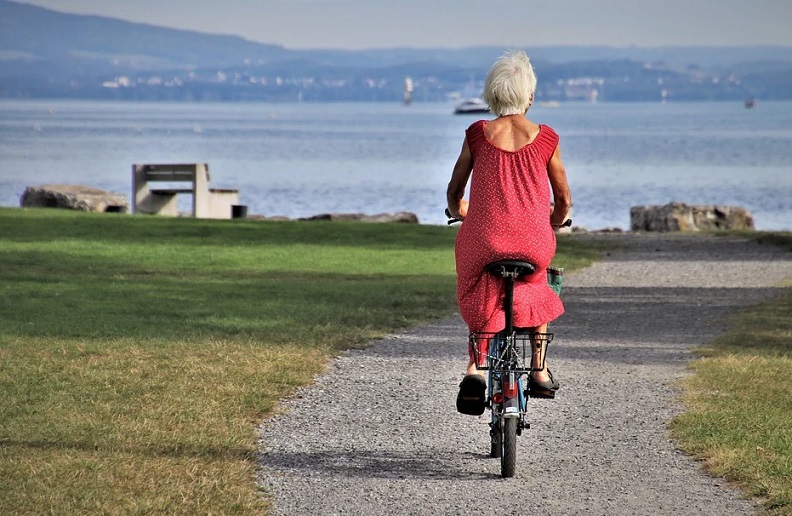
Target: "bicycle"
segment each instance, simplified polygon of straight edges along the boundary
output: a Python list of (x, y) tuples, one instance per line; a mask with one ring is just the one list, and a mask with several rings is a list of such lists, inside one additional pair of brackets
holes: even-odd
[[(513, 326), (513, 293), (516, 280), (536, 273), (536, 266), (528, 261), (507, 259), (493, 262), (484, 267), (487, 272), (503, 279), (505, 290), (503, 305), (505, 317), (505, 328), (499, 332), (474, 332), (469, 334), (469, 344), (477, 370), (488, 370), (488, 376), (485, 405), (491, 412), (490, 433), (490, 456), (501, 459), (501, 476), (505, 478), (513, 477), (516, 470), (516, 438), (531, 425), (526, 421), (527, 411), (527, 398), (532, 396), (526, 384), (527, 377), (533, 372), (544, 370), (547, 347), (554, 337), (552, 333), (529, 332)], [(556, 292), (560, 294), (560, 279), (563, 275), (563, 268), (549, 268), (548, 273), (557, 277)], [(532, 355), (538, 349), (540, 354), (538, 365), (532, 366)], [(461, 222), (446, 211), (449, 225)], [(563, 224), (555, 227), (571, 227), (571, 219)]]

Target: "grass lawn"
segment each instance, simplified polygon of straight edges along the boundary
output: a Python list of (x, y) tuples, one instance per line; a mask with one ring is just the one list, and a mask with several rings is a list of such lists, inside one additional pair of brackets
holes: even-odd
[[(703, 460), (708, 471), (738, 484), (747, 493), (761, 500), (767, 515), (792, 515), (792, 281), (780, 297), (750, 309), (732, 321), (730, 331), (712, 344), (700, 350), (702, 358), (692, 364), (696, 374), (684, 381), (685, 393), (683, 398), (687, 411), (673, 421), (672, 430), (682, 449)], [(762, 235), (758, 237), (763, 243), (781, 245), (792, 251), (792, 233)]]
[[(414, 225), (301, 222), (214, 221), (44, 210), (0, 209), (0, 474), (0, 513), (115, 514), (266, 514), (267, 500), (256, 490), (253, 464), (258, 424), (274, 410), (276, 402), (320, 372), (334, 354), (406, 326), (424, 323), (455, 312), (454, 228)], [(595, 259), (598, 251), (560, 237), (557, 264), (571, 270)]]

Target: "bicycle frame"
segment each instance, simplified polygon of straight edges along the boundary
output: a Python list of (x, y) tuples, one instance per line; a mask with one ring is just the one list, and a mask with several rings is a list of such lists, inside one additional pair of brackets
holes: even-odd
[(516, 437), (521, 435), (523, 429), (530, 428), (530, 424), (526, 422), (527, 400), (524, 381), (531, 370), (542, 370), (545, 364), (539, 364), (536, 368), (532, 368), (532, 354), (535, 347), (541, 347), (543, 342), (550, 343), (553, 334), (516, 332), (513, 326), (513, 291), (515, 279), (529, 272), (533, 274), (534, 268), (525, 262), (504, 261), (493, 264), (489, 271), (504, 278), (505, 292), (504, 299), (505, 327), (503, 331), (495, 333), (470, 333), (470, 340), (477, 369), (488, 369), (487, 396), (487, 405), (491, 412), (490, 432), (491, 440), (491, 456), (501, 458), (501, 474), (505, 477), (514, 476), (516, 465)]
[[(469, 342), (477, 370), (489, 369), (486, 396), (486, 406), (491, 412), (490, 432), (491, 440), (491, 456), (501, 458), (501, 476), (506, 477), (514, 476), (516, 467), (516, 437), (521, 435), (523, 429), (530, 428), (526, 420), (528, 394), (525, 389), (525, 380), (531, 372), (544, 370), (547, 345), (553, 340), (553, 333), (516, 333), (513, 324), (513, 303), (514, 285), (517, 278), (536, 273), (536, 265), (518, 260), (503, 260), (487, 265), (486, 270), (490, 273), (503, 278), (505, 287), (503, 307), (505, 315), (505, 329), (497, 333), (470, 333)], [(559, 296), (564, 269), (548, 268), (547, 272), (554, 279), (548, 283)], [(545, 350), (541, 354), (541, 363), (532, 369), (534, 347)], [(462, 219), (453, 218), (447, 208), (448, 225), (460, 223)], [(554, 228), (569, 227), (573, 222), (568, 218), (562, 225), (553, 225)], [(526, 368), (526, 342), (528, 351), (528, 365)], [(486, 341), (481, 345), (480, 339)]]

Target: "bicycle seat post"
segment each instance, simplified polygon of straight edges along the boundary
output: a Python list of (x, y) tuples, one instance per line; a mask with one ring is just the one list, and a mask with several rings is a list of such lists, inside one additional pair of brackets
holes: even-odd
[(513, 321), (514, 312), (513, 299), (515, 282), (519, 278), (532, 275), (536, 270), (536, 266), (532, 263), (520, 260), (501, 260), (490, 263), (486, 267), (487, 272), (497, 277), (501, 277), (504, 281), (505, 293), (503, 306), (505, 317), (505, 334), (510, 335), (514, 332)]
[(513, 296), (516, 273), (513, 271), (506, 271), (505, 268), (502, 272), (505, 284), (504, 308), (505, 320), (505, 331), (507, 336), (513, 334)]

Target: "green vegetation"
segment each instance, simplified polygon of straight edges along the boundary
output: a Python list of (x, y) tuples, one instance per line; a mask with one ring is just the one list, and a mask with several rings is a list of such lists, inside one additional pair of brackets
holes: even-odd
[[(275, 403), (320, 372), (334, 354), (405, 326), (418, 325), (455, 311), (453, 247), (454, 228), (386, 224), (223, 221), (87, 214), (56, 210), (0, 209), (0, 482), (0, 513), (117, 514), (156, 513), (181, 514), (266, 513), (266, 500), (256, 491), (253, 465), (258, 424), (275, 409)], [(595, 259), (598, 252), (562, 237), (557, 262), (569, 270)]]
[[(687, 412), (675, 419), (672, 425), (674, 436), (679, 439), (682, 449), (703, 460), (708, 471), (738, 484), (749, 494), (761, 500), (767, 513), (774, 515), (792, 515), (792, 282), (779, 297), (750, 309), (732, 321), (730, 331), (709, 346), (700, 350), (702, 357), (693, 364), (696, 374), (684, 381)], [(792, 251), (792, 233), (761, 234), (758, 238), (761, 243), (780, 245)]]

